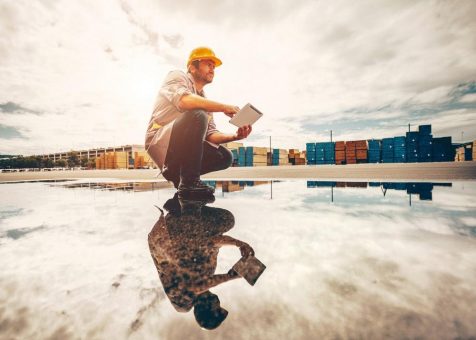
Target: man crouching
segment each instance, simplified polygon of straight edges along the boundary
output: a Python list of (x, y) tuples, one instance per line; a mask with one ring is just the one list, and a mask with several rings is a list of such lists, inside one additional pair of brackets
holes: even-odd
[(169, 73), (158, 93), (151, 118), (147, 129), (145, 147), (150, 156), (159, 167), (165, 179), (172, 182), (181, 197), (206, 194), (213, 194), (214, 188), (206, 184), (200, 180), (199, 175), (228, 168), (232, 164), (233, 158), (231, 152), (220, 144), (243, 139), (249, 135), (252, 129), (250, 125), (240, 127), (235, 134), (224, 134), (217, 130), (213, 117), (213, 112), (222, 112), (231, 118), (239, 111), (239, 107), (225, 104), (210, 100), (206, 98), (203, 89), (205, 85), (213, 81), (215, 68), (223, 64), (211, 49), (206, 47), (198, 47), (191, 52), (187, 65), (188, 73), (177, 70)]

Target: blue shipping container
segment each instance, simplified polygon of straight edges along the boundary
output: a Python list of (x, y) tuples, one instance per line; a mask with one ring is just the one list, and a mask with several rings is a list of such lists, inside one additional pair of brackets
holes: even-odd
[(419, 125), (419, 131), (420, 135), (430, 135), (431, 133), (431, 125)]

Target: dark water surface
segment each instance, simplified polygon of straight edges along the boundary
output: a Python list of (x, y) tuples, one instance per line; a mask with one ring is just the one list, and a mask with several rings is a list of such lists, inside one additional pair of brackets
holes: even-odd
[[(312, 181), (255, 182), (251, 181), (208, 182), (216, 186), (215, 198), (207, 201), (178, 200), (171, 187), (163, 183), (95, 182), (83, 180), (67, 182), (1, 184), (0, 192), (0, 339), (246, 339), (407, 338), (444, 339), (476, 337), (476, 182), (430, 183), (324, 182)], [(266, 268), (253, 286), (231, 269), (242, 258), (261, 261)], [(247, 262), (248, 275), (257, 268)]]

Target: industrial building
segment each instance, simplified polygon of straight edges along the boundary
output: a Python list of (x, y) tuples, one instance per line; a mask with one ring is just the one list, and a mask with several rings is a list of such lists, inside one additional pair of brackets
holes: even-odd
[(72, 153), (76, 153), (79, 159), (87, 158), (88, 160), (93, 159), (96, 161), (96, 169), (129, 169), (152, 168), (156, 168), (155, 163), (150, 158), (146, 152), (143, 145), (124, 145), (124, 146), (100, 148), (85, 150), (74, 150), (56, 153), (36, 155), (44, 159), (50, 159), (54, 161), (62, 159), (67, 160)]

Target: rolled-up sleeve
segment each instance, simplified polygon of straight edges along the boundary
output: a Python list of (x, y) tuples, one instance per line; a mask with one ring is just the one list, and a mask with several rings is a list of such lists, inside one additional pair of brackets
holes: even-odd
[(216, 127), (216, 125), (214, 121), (213, 114), (211, 113), (209, 113), (209, 118), (207, 130), (206, 136), (208, 137), (210, 135), (214, 133), (219, 132), (219, 131)]
[(165, 97), (169, 101), (170, 101), (178, 111), (183, 112), (183, 110), (180, 110), (178, 104), (183, 95), (192, 94), (192, 91), (189, 84), (189, 81), (185, 73), (178, 71), (173, 71), (168, 74), (166, 79), (159, 92), (161, 96)]

